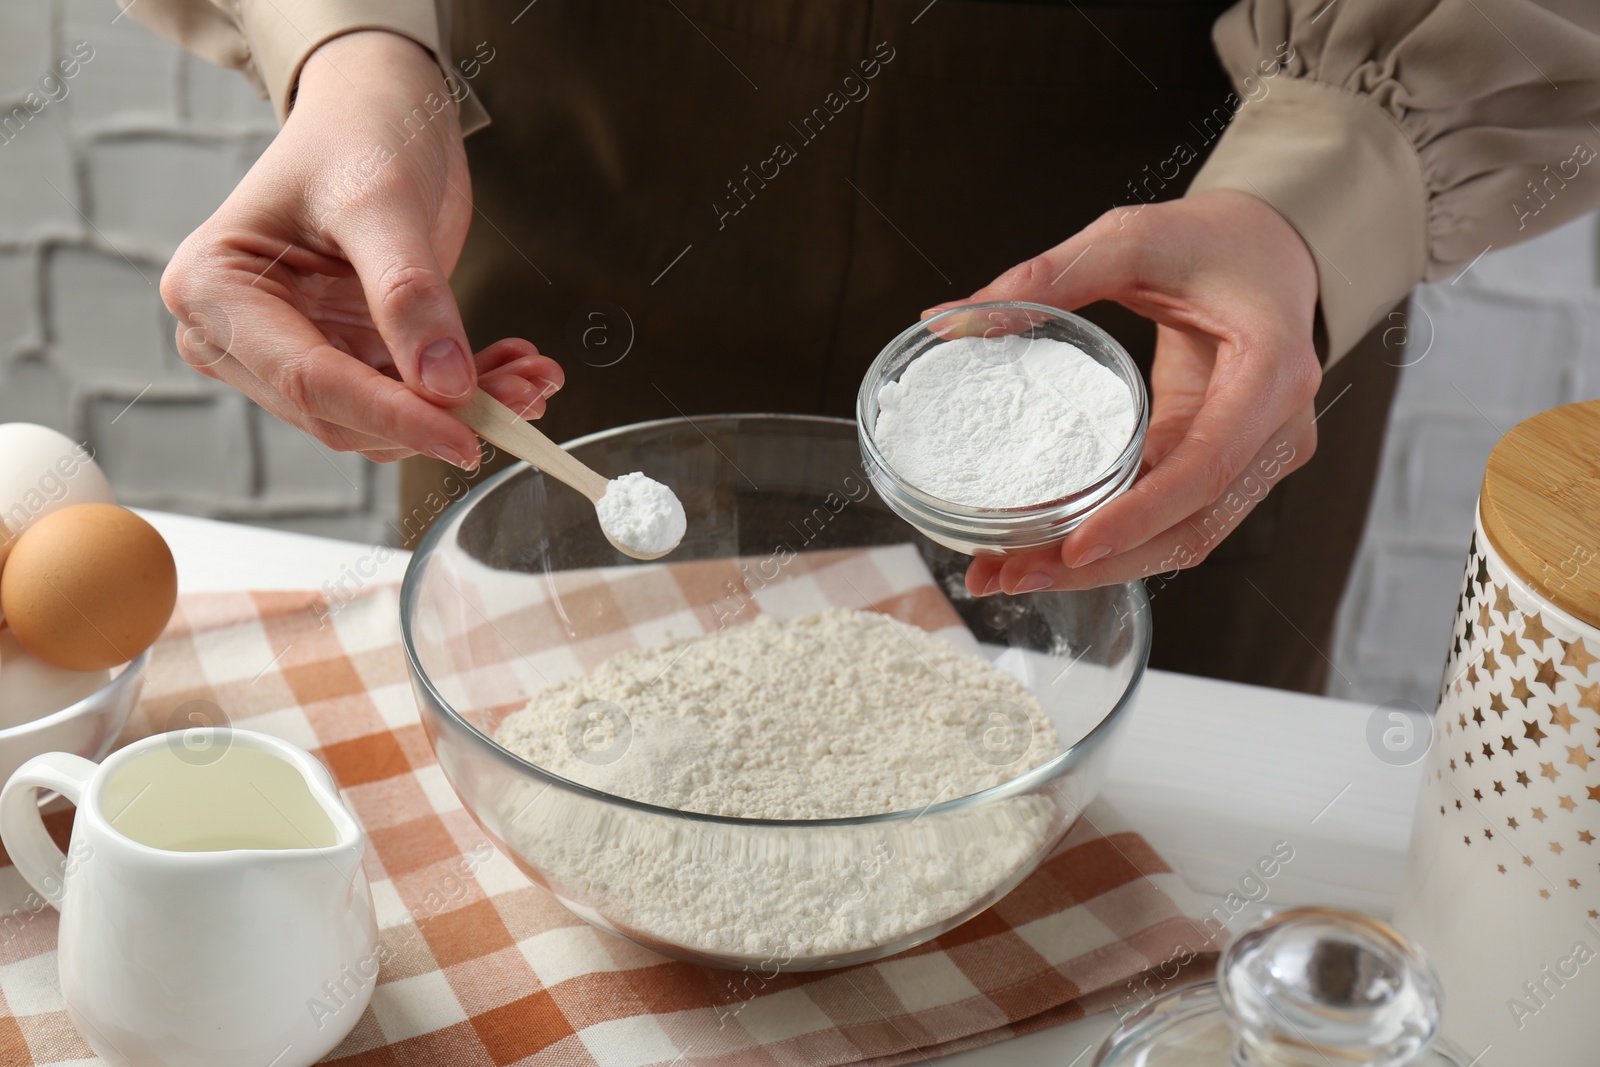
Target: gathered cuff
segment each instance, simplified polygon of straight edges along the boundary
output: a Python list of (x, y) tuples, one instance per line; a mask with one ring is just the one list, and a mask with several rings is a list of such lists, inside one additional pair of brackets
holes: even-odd
[[(441, 40), (441, 29), (434, 6), (428, 3), (396, 3), (391, 0), (246, 0), (241, 5), (241, 23), (257, 75), (266, 90), (280, 125), (287, 119), (302, 66), (315, 50), (331, 39), (360, 30), (382, 30), (408, 37), (432, 53), (447, 76), (452, 74)], [(459, 76), (454, 77), (467, 91), (460, 104), (460, 122), (464, 135), (488, 125), (488, 116), (476, 96)]]
[(1252, 194), (1272, 206), (1298, 231), (1312, 251), (1319, 278), (1319, 306), (1326, 336), (1318, 343), (1325, 363), (1331, 365), (1364, 337), (1378, 317), (1404, 297), (1423, 277), (1428, 260), (1426, 187), (1418, 154), (1399, 125), (1372, 99), (1314, 81), (1282, 79), (1273, 83), (1269, 96), (1243, 104), (1187, 192), (1224, 188)]

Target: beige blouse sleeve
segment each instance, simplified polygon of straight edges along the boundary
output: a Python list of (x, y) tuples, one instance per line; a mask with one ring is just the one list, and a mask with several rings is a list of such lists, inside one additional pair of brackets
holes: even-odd
[[(315, 49), (336, 36), (362, 29), (386, 29), (411, 38), (433, 53), (448, 76), (452, 63), (445, 44), (449, 41), (449, 0), (307, 0), (117, 0), (126, 14), (165, 38), (218, 65), (240, 70), (272, 102), (280, 123), (287, 117), (300, 68)], [(461, 102), (462, 131), (469, 133), (487, 124), (488, 117), (465, 79), (455, 76), (466, 95)]]
[(1260, 196), (1288, 219), (1312, 247), (1319, 274), (1326, 354), (1330, 362), (1349, 350), (1383, 314), (1419, 281), (1453, 277), (1484, 252), (1535, 236), (1600, 205), (1600, 3), (1539, 0), (1244, 0), (1225, 14), (1213, 28), (1216, 47), (1237, 91), (1235, 117), (1189, 189), (1229, 188)]

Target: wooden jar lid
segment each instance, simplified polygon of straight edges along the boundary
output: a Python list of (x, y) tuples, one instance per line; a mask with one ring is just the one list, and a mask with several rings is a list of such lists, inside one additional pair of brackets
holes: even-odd
[(1600, 625), (1600, 399), (1555, 408), (1521, 422), (1502, 438), (1489, 457), (1478, 508), (1485, 533), (1508, 566), (1547, 601), (1593, 625)]

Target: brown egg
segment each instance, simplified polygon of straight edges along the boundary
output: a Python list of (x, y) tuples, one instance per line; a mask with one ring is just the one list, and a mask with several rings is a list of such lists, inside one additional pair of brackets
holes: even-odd
[(110, 504), (88, 503), (62, 509), (34, 521), (16, 540), (0, 578), (0, 609), (21, 646), (44, 662), (70, 670), (101, 670), (129, 661), (149, 647), (165, 628), (175, 606), (177, 587), (175, 563), (166, 542), (150, 524), (130, 511)]

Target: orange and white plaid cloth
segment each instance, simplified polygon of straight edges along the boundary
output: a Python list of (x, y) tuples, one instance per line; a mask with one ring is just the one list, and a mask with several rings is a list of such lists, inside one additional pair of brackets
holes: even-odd
[[(1159, 856), (1104, 805), (1093, 805), (1040, 869), (994, 907), (931, 943), (879, 962), (834, 971), (761, 978), (673, 961), (583, 923), (535, 885), (489, 843), (448, 784), (423, 733), (399, 643), (397, 589), (385, 586), (340, 603), (331, 626), (322, 592), (248, 592), (186, 596), (150, 661), (143, 698), (121, 742), (166, 729), (175, 710), (192, 699), (214, 702), (236, 726), (273, 734), (307, 749), (329, 767), (371, 841), (365, 861), (387, 953), (370, 1005), (345, 1042), (325, 1061), (343, 1065), (600, 1065), (891, 1065), (984, 1045), (1134, 1000), (1201, 975), (1212, 962), (1207, 936), (1190, 917), (1203, 910)], [(28, 889), (11, 866), (0, 877), (0, 1065), (98, 1064), (66, 1015), (57, 979), (55, 911), (27, 908)], [(605, 593), (623, 579), (639, 582), (642, 568), (560, 574), (566, 593)], [(814, 573), (814, 596), (860, 608), (826, 580), (823, 567)], [(901, 581), (891, 595), (896, 604), (942, 598), (933, 587), (908, 590)], [(46, 819), (62, 845), (70, 831), (70, 810)], [(857, 580), (850, 590), (896, 586)]]

